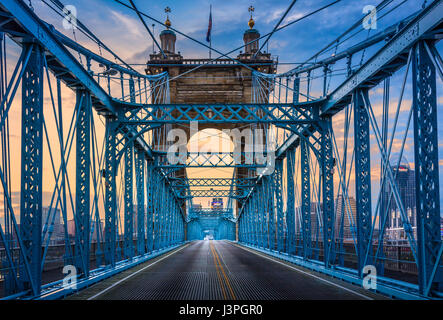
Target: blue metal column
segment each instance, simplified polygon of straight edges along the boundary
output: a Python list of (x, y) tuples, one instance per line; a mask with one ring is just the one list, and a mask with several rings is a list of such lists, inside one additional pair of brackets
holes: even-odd
[(239, 242), (243, 242), (243, 214), (242, 214), (239, 219), (238, 230), (238, 240)]
[(166, 239), (166, 247), (170, 245), (171, 228), (172, 224), (171, 216), (172, 208), (172, 196), (170, 192), (170, 190), (168, 190), (168, 195), (167, 208), (166, 215), (167, 219), (166, 224), (167, 228)]
[(172, 224), (171, 218), (172, 204), (172, 195), (170, 191), (171, 190), (167, 190), (167, 208), (165, 218), (166, 226), (165, 245), (166, 247), (170, 245), (171, 226)]
[(160, 181), (161, 189), (159, 201), (160, 209), (160, 213), (159, 220), (160, 224), (159, 233), (159, 248), (163, 248), (164, 247), (165, 217), (165, 213), (166, 193), (165, 182), (163, 178), (164, 177), (160, 177)]
[(145, 205), (144, 195), (145, 181), (144, 177), (145, 171), (145, 155), (142, 150), (137, 148), (135, 151), (135, 160), (136, 164), (135, 166), (137, 198), (137, 254), (142, 255), (146, 253), (145, 244)]
[(75, 251), (77, 274), (88, 276), (89, 274), (90, 225), (90, 149), (91, 117), (92, 103), (89, 91), (79, 89), (76, 93), (76, 98), (79, 103), (77, 119), (76, 128), (76, 200), (75, 214), (76, 226), (75, 238), (76, 240)]
[(437, 290), (443, 293), (443, 268), (439, 251), (442, 245), (440, 230), (440, 213), (439, 177), (438, 136), (437, 119), (436, 72), (435, 67), (425, 47), (425, 42), (419, 42), (413, 50), (412, 70), (413, 88), (414, 136), (415, 165), (417, 226), (418, 266), (419, 289), (421, 293), (426, 293), (430, 290)]
[(268, 215), (268, 235), (269, 241), (268, 248), (272, 250), (276, 250), (276, 246), (275, 239), (276, 235), (275, 228), (276, 230), (275, 207), (274, 199), (275, 193), (275, 187), (273, 181), (273, 175), (266, 177), (265, 182), (266, 180), (266, 194), (267, 198), (266, 199), (267, 205), (268, 211), (267, 209)]
[(134, 255), (133, 230), (133, 217), (134, 213), (133, 196), (133, 155), (134, 147), (133, 142), (129, 142), (129, 138), (126, 141), (125, 159), (124, 192), (124, 203), (125, 207), (124, 218), (124, 256), (127, 258), (132, 258)]
[[(33, 294), (40, 294), (41, 284), (41, 252), (42, 248), (41, 244), (42, 222), (42, 173), (43, 125), (43, 52), (41, 47), (34, 45), (28, 62), (22, 77), (22, 125), (21, 156), (21, 187), (20, 210), (20, 235), (24, 246), (21, 249), (26, 260), (21, 262), (20, 275), (20, 279), (23, 287), (21, 289), (32, 289)], [(25, 266), (26, 261), (29, 264), (30, 274), (30, 278), (27, 272)]]
[(116, 222), (117, 207), (116, 209), (117, 202), (116, 185), (117, 163), (116, 156), (117, 152), (116, 148), (117, 142), (116, 131), (117, 123), (110, 117), (106, 117), (106, 132), (105, 167), (104, 171), (105, 185), (105, 230), (104, 234), (105, 248), (105, 264), (114, 266), (116, 261)]
[(311, 254), (311, 211), (310, 188), (310, 165), (309, 161), (310, 157), (309, 151), (306, 140), (302, 138), (300, 142), (301, 154), (301, 204), (302, 226), (303, 253), (303, 258), (310, 258)]
[(295, 190), (294, 185), (295, 163), (295, 148), (290, 148), (287, 152), (287, 205), (286, 209), (287, 239), (287, 253), (291, 254), (295, 254)]
[(284, 251), (285, 246), (284, 241), (285, 232), (284, 228), (283, 219), (284, 219), (283, 214), (284, 214), (283, 209), (283, 201), (282, 188), (283, 160), (277, 160), (275, 164), (276, 165), (275, 170), (273, 177), (274, 177), (273, 182), (275, 194), (276, 215), (277, 219), (277, 233), (276, 231), (277, 239), (277, 251), (281, 252)]
[(331, 264), (333, 264), (335, 259), (334, 226), (335, 219), (334, 202), (334, 194), (333, 190), (334, 184), (333, 178), (334, 170), (334, 164), (332, 140), (331, 131), (331, 118), (327, 118), (323, 123), (323, 130), (321, 139), (322, 151), (321, 149), (322, 177), (323, 211), (323, 235), (324, 257), (325, 266), (327, 267)]
[(260, 247), (264, 249), (268, 246), (267, 229), (268, 231), (267, 218), (267, 210), (265, 192), (265, 184), (264, 179), (262, 179), (260, 191), (258, 193), (260, 201), (260, 233), (261, 243)]
[(245, 206), (245, 210), (244, 213), (241, 218), (241, 226), (242, 242), (248, 243), (247, 242), (246, 226), (247, 214), (247, 203), (245, 203), (244, 206)]
[(252, 212), (252, 204), (251, 199), (248, 199), (248, 205), (247, 218), (248, 224), (247, 222), (248, 238), (248, 243), (251, 244), (252, 244), (252, 237), (253, 233), (252, 228), (253, 225), (252, 220), (253, 213)]
[(253, 235), (252, 240), (252, 244), (256, 246), (258, 245), (258, 212), (257, 199), (256, 192), (254, 191), (251, 196), (252, 206), (252, 224), (253, 222), (252, 231)]
[(152, 192), (153, 214), (153, 250), (157, 250), (159, 249), (158, 245), (159, 231), (159, 195), (161, 191), (160, 188), (160, 182), (158, 173), (153, 168), (152, 173), (153, 173), (152, 182), (153, 183), (152, 188), (153, 192)]
[(146, 180), (147, 186), (147, 212), (146, 225), (147, 223), (146, 229), (147, 237), (146, 235), (147, 241), (147, 251), (152, 252), (154, 244), (153, 241), (153, 228), (154, 206), (153, 199), (154, 177), (154, 171), (152, 162), (148, 161), (147, 164), (147, 176)]
[(293, 103), (299, 103), (299, 99), (300, 85), (300, 79), (297, 74), (295, 80), (294, 78), (293, 95)]
[(174, 244), (174, 246), (177, 242), (178, 222), (178, 214), (177, 205), (175, 201), (173, 203), (173, 221), (172, 226), (173, 224), (172, 231), (172, 244)]
[(353, 94), (354, 112), (354, 130), (355, 152), (355, 168), (356, 198), (357, 248), (358, 272), (361, 277), (367, 251), (370, 250), (368, 255), (367, 264), (372, 264), (372, 246), (369, 241), (371, 232), (372, 224), (371, 193), (371, 185), (370, 146), (369, 116), (364, 104), (363, 95), (368, 93), (358, 90)]

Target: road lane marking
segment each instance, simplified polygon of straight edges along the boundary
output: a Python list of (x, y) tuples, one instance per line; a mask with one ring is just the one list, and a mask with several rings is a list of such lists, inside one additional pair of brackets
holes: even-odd
[(242, 245), (235, 245), (235, 246), (257, 255), (263, 258), (270, 260), (274, 262), (285, 266), (303, 274), (307, 275), (327, 283), (359, 296), (365, 299), (370, 300), (374, 300), (373, 298), (362, 294), (355, 291), (347, 288), (335, 283), (320, 277), (302, 270), (282, 262), (261, 254), (257, 252), (241, 246)]
[(227, 277), (221, 262), (220, 259), (219, 254), (214, 244), (213, 248), (220, 266), (224, 277), (229, 290), (230, 290), (231, 296), (233, 300), (236, 300), (236, 297), (234, 293), (229, 280), (228, 277)]
[(213, 255), (214, 264), (216, 268), (216, 271), (220, 286), (222, 290), (223, 295), (225, 300), (227, 300), (227, 297), (223, 283), (223, 281), (220, 274), (217, 260), (216, 259), (216, 255), (215, 257), (213, 246), (211, 241), (209, 245), (211, 251), (212, 257)]
[(172, 252), (163, 257), (135, 272), (122, 279), (108, 287), (98, 293), (87, 299), (88, 300), (92, 300), (106, 292), (112, 288), (123, 282), (127, 280), (133, 276), (146, 269), (165, 259), (170, 256), (188, 247), (191, 244), (188, 244), (184, 246), (175, 251)]

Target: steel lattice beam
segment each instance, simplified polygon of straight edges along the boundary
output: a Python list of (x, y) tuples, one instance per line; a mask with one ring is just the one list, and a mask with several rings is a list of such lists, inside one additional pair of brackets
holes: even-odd
[(22, 81), (22, 131), (21, 176), (20, 221), (20, 234), (24, 245), (21, 249), (24, 253), (24, 257), (30, 265), (30, 278), (25, 267), (25, 261), (21, 261), (20, 280), (22, 286), (21, 290), (27, 290), (31, 289), (34, 295), (39, 294), (41, 289), (41, 246), (42, 216), (42, 172), (43, 166), (42, 162), (43, 158), (42, 154), (43, 146), (43, 49), (39, 46), (33, 46), (31, 55), (25, 69)]
[(123, 107), (119, 117), (119, 122), (129, 125), (180, 123), (188, 124), (193, 121), (197, 121), (200, 123), (272, 123), (278, 125), (284, 125), (307, 124), (314, 123), (318, 118), (319, 107), (322, 100), (313, 101), (296, 104), (206, 104), (164, 104), (144, 105), (141, 109), (139, 105)]
[(426, 50), (424, 42), (419, 42), (414, 49), (412, 64), (414, 123), (414, 140), (415, 162), (417, 229), (419, 283), (420, 293), (426, 293), (433, 289), (443, 291), (443, 267), (439, 258), (439, 253), (442, 243), (440, 232), (439, 169), (437, 117), (436, 70)]
[(153, 167), (152, 162), (148, 161), (147, 164), (147, 176), (146, 180), (147, 186), (147, 220), (146, 218), (147, 226), (146, 230), (147, 234), (147, 248), (148, 252), (152, 252), (153, 248), (153, 233), (154, 211), (154, 171)]
[(437, 26), (442, 23), (443, 1), (438, 0), (433, 2), (419, 14), (400, 31), (356, 72), (337, 88), (329, 97), (321, 109), (321, 114), (334, 114), (343, 109), (345, 105), (349, 104), (354, 90), (363, 88), (368, 89), (374, 87), (384, 79), (406, 64), (408, 51), (415, 42)]
[(145, 253), (145, 201), (144, 197), (145, 179), (145, 156), (142, 150), (138, 149), (135, 149), (135, 172), (136, 176), (137, 202), (137, 252), (139, 256)]
[[(49, 68), (53, 68), (55, 73), (59, 73), (62, 80), (70, 87), (74, 89), (82, 86), (86, 88), (90, 91), (96, 106), (100, 105), (99, 109), (108, 111), (114, 113), (116, 109), (113, 104), (112, 100), (102, 88), (64, 46), (49, 28), (46, 24), (41, 21), (37, 16), (23, 1), (15, 0), (3, 0), (0, 5), (1, 9), (11, 14), (16, 24), (16, 31), (24, 35), (22, 38), (28, 37), (37, 39), (40, 44), (46, 49), (47, 59)], [(65, 69), (62, 73), (61, 69)]]
[(285, 233), (283, 221), (284, 217), (283, 206), (283, 196), (282, 192), (283, 176), (283, 160), (278, 160), (275, 167), (273, 183), (275, 190), (275, 198), (276, 220), (276, 230), (277, 250), (281, 252), (285, 249), (284, 237)]
[(322, 134), (322, 156), (321, 163), (323, 206), (323, 235), (324, 257), (325, 266), (332, 264), (335, 258), (334, 227), (335, 216), (334, 203), (334, 190), (333, 192), (334, 184), (333, 178), (334, 170), (334, 164), (332, 140), (331, 127), (331, 119), (329, 119), (324, 122), (324, 126)]
[[(259, 153), (249, 152), (219, 152), (215, 153), (191, 152), (178, 152), (169, 154), (165, 153), (156, 152), (156, 167), (161, 168), (182, 168), (218, 167), (236, 167), (257, 168), (266, 167), (267, 163), (258, 163), (257, 158)], [(260, 157), (267, 157), (267, 154), (260, 154)]]
[(183, 190), (178, 190), (177, 193), (179, 198), (202, 197), (225, 197), (238, 198), (242, 198), (246, 196), (246, 191), (244, 190), (197, 190), (181, 189)]
[[(353, 97), (354, 107), (354, 129), (355, 151), (355, 164), (356, 204), (357, 236), (358, 266), (359, 275), (361, 276), (363, 271), (365, 258), (368, 251), (373, 249), (370, 243), (370, 237), (372, 225), (371, 192), (371, 177), (370, 154), (370, 145), (369, 116), (366, 110), (362, 95), (367, 95), (367, 91), (356, 90)], [(369, 254), (366, 264), (372, 264), (371, 254)]]
[(311, 254), (311, 197), (310, 166), (310, 158), (309, 149), (305, 140), (301, 140), (301, 157), (301, 206), (302, 226), (303, 248), (303, 254), (304, 258), (310, 258)]
[(106, 133), (105, 140), (106, 138), (105, 151), (105, 167), (104, 171), (105, 185), (105, 230), (104, 235), (105, 247), (104, 252), (106, 264), (114, 266), (116, 262), (116, 230), (117, 200), (116, 179), (117, 169), (116, 156), (117, 152), (116, 147), (116, 124), (112, 119), (108, 118), (106, 120)]
[(76, 155), (76, 208), (75, 212), (76, 228), (75, 237), (76, 235), (76, 242), (75, 251), (77, 271), (79, 275), (81, 274), (85, 276), (89, 276), (89, 263), (90, 231), (90, 164), (91, 108), (91, 99), (89, 91), (83, 90), (77, 91), (77, 100), (79, 103), (76, 135), (76, 145), (77, 150)]
[(295, 162), (295, 149), (291, 148), (293, 149), (288, 150), (287, 157), (287, 199), (286, 197), (287, 205), (286, 221), (287, 227), (287, 253), (291, 254), (295, 254), (295, 191), (294, 184)]
[(172, 187), (204, 187), (202, 186), (209, 187), (227, 187), (231, 186), (238, 187), (251, 187), (255, 185), (255, 178), (188, 178), (188, 179), (170, 178)]
[(124, 186), (124, 203), (125, 207), (124, 216), (125, 217), (124, 222), (124, 254), (126, 258), (131, 258), (134, 256), (133, 233), (133, 217), (134, 213), (133, 196), (133, 165), (134, 167), (133, 154), (134, 149), (133, 147), (133, 143), (127, 141), (128, 145), (126, 146), (124, 159), (125, 163)]

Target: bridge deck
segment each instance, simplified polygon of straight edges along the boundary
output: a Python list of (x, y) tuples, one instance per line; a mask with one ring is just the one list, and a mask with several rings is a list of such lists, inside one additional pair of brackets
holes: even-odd
[(383, 299), (379, 296), (360, 288), (269, 257), (226, 241), (195, 241), (170, 253), (148, 262), (95, 285), (72, 296), (68, 299), (112, 299), (183, 300), (277, 300), (320, 299)]

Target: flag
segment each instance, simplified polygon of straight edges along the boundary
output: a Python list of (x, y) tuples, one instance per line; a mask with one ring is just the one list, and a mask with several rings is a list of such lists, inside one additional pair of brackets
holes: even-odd
[(206, 38), (206, 41), (209, 42), (211, 41), (212, 22), (212, 9), (210, 6), (210, 11), (208, 27)]

